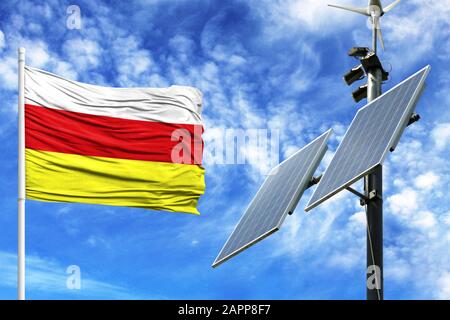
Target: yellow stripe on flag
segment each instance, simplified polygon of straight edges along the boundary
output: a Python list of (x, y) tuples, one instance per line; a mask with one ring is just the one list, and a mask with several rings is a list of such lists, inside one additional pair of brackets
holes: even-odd
[(87, 156), (26, 149), (26, 194), (28, 199), (55, 202), (74, 202), (145, 208), (150, 209), (199, 214), (196, 208), (198, 199), (205, 191), (204, 170), (201, 166), (182, 164)]

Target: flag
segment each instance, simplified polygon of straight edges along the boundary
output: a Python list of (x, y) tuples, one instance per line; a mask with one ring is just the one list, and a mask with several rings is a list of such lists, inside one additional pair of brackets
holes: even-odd
[(50, 73), (26, 66), (25, 71), (25, 148), (26, 195), (28, 199), (55, 202), (74, 202), (133, 207), (198, 214), (197, 203), (205, 189), (204, 170), (201, 164), (203, 148), (202, 134), (203, 128), (201, 115), (202, 101), (201, 92), (195, 88), (183, 86), (173, 86), (166, 88), (114, 88), (97, 86), (68, 80)]

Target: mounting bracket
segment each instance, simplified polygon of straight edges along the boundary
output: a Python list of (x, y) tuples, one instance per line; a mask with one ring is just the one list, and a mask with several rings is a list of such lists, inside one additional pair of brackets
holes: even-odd
[(360, 198), (360, 204), (361, 206), (365, 206), (368, 202), (376, 198), (380, 198), (376, 190), (375, 189), (369, 192), (368, 196), (365, 195), (354, 189), (350, 187), (347, 187), (346, 190), (347, 190), (355, 195)]
[(410, 118), (408, 122), (407, 127), (411, 125), (416, 122), (418, 122), (421, 118), (419, 114), (415, 113), (413, 113)]
[[(323, 175), (323, 174), (318, 175), (320, 176), (315, 177), (313, 176), (309, 182), (306, 188), (307, 189), (308, 189), (315, 185), (319, 183)], [(288, 214), (288, 215), (292, 215), (293, 213), (293, 211), (289, 211)]]
[(323, 175), (322, 173), (321, 175), (320, 175), (316, 177), (312, 177), (309, 183), (308, 184), (306, 189), (308, 189), (313, 186), (319, 183)]
[(347, 187), (346, 190), (347, 190), (355, 195), (360, 198), (360, 203), (362, 206), (365, 205), (366, 202), (370, 200), (370, 198), (356, 190), (350, 187)]
[[(421, 118), (419, 114), (415, 113), (413, 113), (410, 118), (406, 126), (407, 127), (408, 127), (414, 123), (419, 121)], [(390, 152), (394, 152), (396, 148), (392, 147), (390, 148)]]

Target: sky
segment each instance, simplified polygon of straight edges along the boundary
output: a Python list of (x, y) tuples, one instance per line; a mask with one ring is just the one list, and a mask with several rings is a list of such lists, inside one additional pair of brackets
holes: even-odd
[[(17, 201), (17, 47), (26, 47), (27, 64), (73, 80), (99, 85), (119, 87), (166, 87), (174, 84), (195, 86), (203, 92), (205, 154), (226, 129), (266, 129), (279, 131), (279, 159), (284, 159), (330, 128), (335, 129), (328, 150), (316, 173), (324, 172), (356, 111), (365, 103), (354, 104), (342, 75), (357, 63), (345, 54), (353, 46), (370, 46), (370, 34), (365, 17), (328, 8), (323, 0), (209, 0), (59, 1), (0, 1), (0, 198), (0, 299), (16, 299)], [(343, 192), (306, 214), (304, 210), (312, 190), (306, 191), (293, 215), (287, 217), (280, 231), (215, 269), (210, 266), (267, 174), (268, 163), (222, 164), (205, 157), (206, 191), (199, 204), (200, 216), (109, 206), (26, 201), (26, 271), (27, 299), (365, 299), (366, 236), (364, 211), (352, 193)], [(384, 168), (384, 269), (386, 299), (450, 299), (450, 199), (447, 194), (450, 178), (450, 78), (448, 72), (450, 61), (450, 1), (405, 0), (381, 19), (387, 49), (379, 54), (391, 77), (382, 87), (387, 90), (428, 64), (432, 67), (425, 91), (417, 107), (421, 120), (405, 130), (397, 149), (387, 157)], [(68, 289), (66, 268), (77, 265), (81, 272), (81, 289)], [(81, 29), (69, 29), (70, 4), (80, 7)], [(363, 0), (347, 0), (350, 5), (366, 6)]]

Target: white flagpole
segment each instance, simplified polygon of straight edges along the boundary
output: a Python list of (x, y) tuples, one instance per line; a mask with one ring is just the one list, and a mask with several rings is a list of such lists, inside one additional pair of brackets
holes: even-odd
[(18, 117), (18, 250), (17, 267), (18, 271), (17, 278), (17, 300), (25, 300), (25, 199), (26, 195), (25, 182), (25, 121), (24, 98), (24, 82), (25, 60), (25, 48), (19, 48), (18, 51)]

